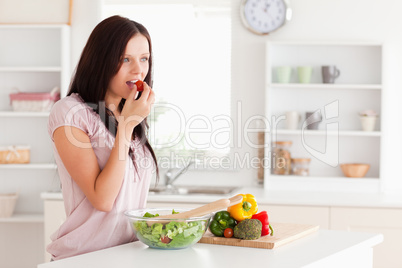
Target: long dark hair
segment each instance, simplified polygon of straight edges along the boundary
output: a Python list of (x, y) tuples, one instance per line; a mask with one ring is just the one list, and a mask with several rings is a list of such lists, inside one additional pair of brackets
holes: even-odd
[[(107, 129), (115, 136), (118, 122), (112, 112), (100, 103), (104, 102), (109, 83), (113, 76), (117, 74), (122, 64), (122, 57), (125, 51), (128, 41), (136, 34), (140, 34), (147, 38), (149, 46), (150, 57), (149, 58), (149, 70), (147, 75), (144, 80), (148, 85), (152, 86), (153, 81), (152, 76), (152, 45), (150, 36), (146, 28), (142, 25), (136, 22), (120, 16), (113, 16), (104, 20), (97, 25), (92, 32), (83, 50), (68, 92), (68, 96), (74, 93), (78, 93), (83, 100), (87, 103), (95, 104), (94, 111), (99, 114)], [(147, 138), (147, 132), (149, 128), (146, 117), (142, 122), (135, 127), (132, 135), (132, 139), (138, 138), (142, 144), (150, 151), (156, 167), (157, 179), (159, 179), (159, 171), (155, 154)], [(125, 99), (122, 99), (118, 108), (120, 112), (124, 108)], [(134, 154), (130, 148), (130, 157), (134, 158)]]

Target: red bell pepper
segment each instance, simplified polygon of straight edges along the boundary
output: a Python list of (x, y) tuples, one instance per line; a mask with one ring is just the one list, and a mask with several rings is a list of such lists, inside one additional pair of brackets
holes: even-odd
[(271, 225), (269, 223), (267, 211), (262, 211), (262, 212), (255, 214), (252, 217), (252, 219), (256, 219), (260, 221), (262, 224), (262, 229), (261, 236), (265, 236), (269, 234), (272, 236), (273, 236), (273, 229)]

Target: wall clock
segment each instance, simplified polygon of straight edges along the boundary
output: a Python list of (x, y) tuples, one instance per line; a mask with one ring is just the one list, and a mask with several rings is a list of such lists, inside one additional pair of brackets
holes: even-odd
[(262, 35), (266, 35), (284, 26), (285, 22), (291, 19), (292, 13), (287, 0), (243, 0), (240, 9), (242, 21), (246, 28), (256, 34)]

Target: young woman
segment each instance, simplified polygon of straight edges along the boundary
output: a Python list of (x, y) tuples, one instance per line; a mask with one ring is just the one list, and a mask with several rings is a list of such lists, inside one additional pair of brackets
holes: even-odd
[[(149, 34), (145, 27), (138, 23), (119, 16), (113, 16), (99, 23), (92, 32), (82, 53), (67, 96), (55, 104), (49, 117), (48, 130), (53, 143), (54, 153), (59, 173), (67, 219), (51, 237), (52, 242), (46, 249), (56, 260), (134, 241), (135, 237), (124, 214), (126, 210), (145, 208), (151, 177), (158, 171), (155, 155), (146, 137), (147, 125), (146, 118), (149, 114), (155, 98), (152, 88), (152, 47)], [(137, 92), (136, 80), (144, 81), (142, 95)]]

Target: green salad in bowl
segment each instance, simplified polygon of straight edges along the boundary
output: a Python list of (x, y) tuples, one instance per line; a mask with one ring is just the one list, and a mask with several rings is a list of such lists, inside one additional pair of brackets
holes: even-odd
[[(136, 236), (140, 241), (152, 248), (165, 249), (175, 249), (186, 248), (198, 242), (208, 228), (212, 213), (201, 217), (195, 217), (183, 219), (172, 219), (168, 217), (170, 215), (187, 211), (188, 209), (149, 208), (151, 209), (141, 209), (128, 211), (124, 213), (128, 218)], [(163, 216), (155, 219), (158, 216)]]

